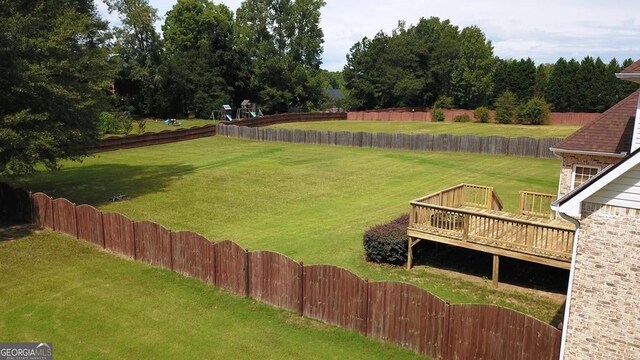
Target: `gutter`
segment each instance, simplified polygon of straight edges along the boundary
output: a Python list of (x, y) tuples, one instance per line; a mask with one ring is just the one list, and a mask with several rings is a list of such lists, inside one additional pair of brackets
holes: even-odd
[(558, 157), (557, 153), (565, 153), (585, 155), (600, 156), (610, 157), (623, 158), (629, 154), (627, 152), (617, 153), (612, 153), (592, 151), (570, 150), (563, 149), (557, 148), (550, 148), (549, 150), (555, 154)]
[(563, 319), (560, 353), (559, 360), (564, 360), (566, 340), (568, 328), (568, 324), (571, 305), (571, 299), (574, 275), (575, 271), (577, 251), (578, 241), (580, 229), (580, 222), (576, 219), (560, 211), (560, 206), (552, 206), (552, 210), (556, 211), (562, 218), (574, 224), (576, 227), (573, 240), (574, 242), (572, 252), (572, 256), (566, 302), (565, 305), (565, 311)]

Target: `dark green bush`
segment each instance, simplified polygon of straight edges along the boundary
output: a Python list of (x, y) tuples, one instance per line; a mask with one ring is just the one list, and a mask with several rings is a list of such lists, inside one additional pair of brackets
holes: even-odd
[(400, 265), (406, 263), (407, 259), (407, 246), (408, 241), (407, 230), (409, 223), (409, 215), (405, 214), (388, 223), (381, 225), (377, 225), (366, 231), (363, 237), (363, 243), (367, 261)]
[(479, 107), (474, 110), (474, 116), (475, 120), (480, 122), (483, 123), (487, 123), (489, 122), (491, 118), (491, 114), (490, 110), (486, 107), (482, 106), (484, 107)]
[(514, 93), (510, 91), (505, 91), (501, 96), (497, 98), (494, 104), (495, 106), (495, 115), (496, 119), (499, 123), (506, 124), (512, 123), (516, 113), (518, 103), (516, 97)]
[(453, 118), (453, 122), (457, 122), (462, 123), (471, 122), (472, 120), (469, 115), (465, 114), (460, 114), (462, 115), (457, 115)]
[(518, 109), (516, 118), (517, 118), (518, 123), (522, 124), (533, 125), (539, 125), (548, 124), (550, 119), (550, 106), (543, 98), (535, 97), (520, 106)]
[(445, 119), (444, 111), (442, 109), (438, 108), (433, 108), (432, 113), (432, 121), (441, 122), (443, 122)]
[(120, 113), (102, 112), (99, 117), (99, 130), (101, 134), (129, 134), (133, 127), (132, 121), (130, 117), (124, 113)]
[(454, 107), (454, 99), (451, 97), (445, 96), (441, 96), (433, 103), (433, 108), (453, 109)]

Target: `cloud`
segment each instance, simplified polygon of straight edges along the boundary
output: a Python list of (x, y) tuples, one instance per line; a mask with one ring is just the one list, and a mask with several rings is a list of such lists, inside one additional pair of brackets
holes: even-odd
[[(614, 56), (620, 60), (627, 58), (640, 59), (640, 2), (629, 0), (609, 2), (598, 0), (541, 0), (509, 1), (487, 0), (482, 1), (442, 0), (370, 0), (366, 1), (348, 0), (326, 0), (326, 5), (322, 10), (321, 23), (324, 33), (323, 67), (330, 70), (341, 70), (346, 62), (346, 56), (352, 46), (364, 37), (373, 37), (380, 30), (389, 33), (395, 28), (399, 20), (404, 20), (408, 25), (417, 23), (420, 18), (434, 16), (444, 19), (450, 19), (452, 23), (460, 27), (478, 25), (494, 45), (494, 53), (501, 57), (525, 58), (530, 57), (538, 63), (555, 61), (560, 57), (580, 59), (588, 55), (602, 57), (606, 62)], [(149, 0), (163, 17), (177, 0)], [(241, 0), (224, 0), (225, 4), (235, 12), (242, 2)]]

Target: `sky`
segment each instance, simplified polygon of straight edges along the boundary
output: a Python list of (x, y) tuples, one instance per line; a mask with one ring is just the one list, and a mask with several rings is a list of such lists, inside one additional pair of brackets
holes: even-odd
[[(321, 24), (324, 34), (324, 48), (322, 68), (333, 71), (342, 69), (346, 63), (346, 56), (353, 45), (364, 37), (372, 38), (381, 30), (389, 34), (397, 25), (399, 20), (404, 20), (408, 25), (417, 23), (421, 17), (428, 18), (433, 16), (449, 20), (460, 28), (476, 24), (492, 43), (495, 55), (501, 58), (532, 58), (537, 64), (555, 62), (559, 57), (581, 59), (588, 55), (601, 58), (606, 62), (615, 57), (620, 63), (625, 58), (640, 59), (640, 0), (568, 0), (507, 1), (487, 0), (325, 0), (326, 4), (321, 11)], [(177, 0), (148, 0), (163, 18)], [(117, 16), (108, 13), (101, 0), (95, 0), (100, 14), (112, 24), (117, 24)], [(234, 13), (243, 0), (223, 0), (215, 3), (225, 3)]]

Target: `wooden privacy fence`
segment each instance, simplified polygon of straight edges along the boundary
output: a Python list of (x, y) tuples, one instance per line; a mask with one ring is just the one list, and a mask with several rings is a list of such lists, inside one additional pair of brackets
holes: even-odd
[[(372, 121), (376, 120), (385, 121), (418, 121), (429, 122), (433, 121), (431, 109), (422, 108), (398, 108), (394, 109), (387, 109), (347, 112), (347, 120), (361, 120)], [(569, 113), (551, 112), (549, 122), (554, 125), (584, 125), (600, 116), (600, 113)], [(451, 121), (457, 116), (462, 115), (466, 115), (473, 119), (474, 117), (474, 110), (454, 109), (442, 109), (445, 116), (445, 121)], [(495, 111), (490, 111), (491, 119), (495, 119)]]
[(369, 282), (346, 270), (332, 265), (304, 265), (278, 253), (266, 251), (249, 251), (230, 241), (215, 243), (192, 231), (172, 231), (150, 221), (134, 221), (119, 213), (103, 213), (89, 205), (76, 205), (65, 199), (53, 199), (42, 193), (32, 194), (0, 183), (0, 215), (30, 221), (39, 226), (67, 234), (123, 256), (162, 267), (194, 278), (241, 296), (249, 296), (259, 301), (315, 319), (356, 331), (363, 335), (411, 349), (420, 354), (439, 359), (557, 359), (559, 355), (561, 332), (556, 328), (513, 310), (491, 305), (473, 304), (451, 304), (424, 290), (408, 284), (393, 282)]
[(134, 134), (123, 136), (113, 136), (102, 139), (97, 146), (88, 149), (88, 153), (95, 153), (115, 150), (155, 145), (189, 140), (204, 137), (216, 135), (216, 128), (214, 124), (188, 128), (183, 128), (175, 130), (166, 130), (155, 133)]
[(286, 123), (318, 121), (341, 120), (347, 120), (347, 112), (316, 112), (314, 113), (286, 113), (241, 120), (235, 120), (231, 122), (223, 122), (227, 124), (233, 124), (238, 126), (255, 127), (259, 127), (277, 124)]
[(442, 134), (437, 135), (425, 134), (379, 133), (355, 132), (342, 132), (272, 128), (253, 128), (242, 126), (218, 124), (216, 130), (218, 135), (258, 141), (266, 141), (360, 147), (398, 149), (420, 151), (462, 152), (507, 155), (523, 157), (554, 158), (553, 154), (549, 149), (563, 139), (557, 138), (540, 138), (518, 137), (514, 138), (497, 136), (456, 135)]

